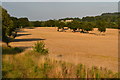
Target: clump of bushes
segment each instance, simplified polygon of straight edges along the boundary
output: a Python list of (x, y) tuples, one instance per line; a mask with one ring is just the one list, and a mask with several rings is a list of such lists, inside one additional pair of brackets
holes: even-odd
[(48, 49), (45, 48), (45, 46), (44, 42), (40, 41), (38, 41), (38, 43), (37, 41), (33, 47), (33, 49), (36, 53), (37, 52), (41, 54), (44, 55), (48, 54)]

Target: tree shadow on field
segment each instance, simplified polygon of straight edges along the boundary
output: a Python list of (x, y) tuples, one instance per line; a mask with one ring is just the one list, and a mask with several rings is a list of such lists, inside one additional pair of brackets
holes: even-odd
[(88, 33), (90, 34), (97, 35), (96, 33)]
[(98, 36), (100, 35), (96, 33), (86, 32), (86, 34), (90, 34)]
[(81, 31), (74, 31), (76, 32), (80, 32), (81, 34)]
[(19, 36), (23, 36), (30, 35), (32, 34), (17, 34), (17, 38)]
[(12, 48), (4, 46), (2, 49), (2, 55), (11, 54), (9, 55), (18, 54), (22, 52), (26, 49), (30, 47), (10, 47)]
[(96, 33), (88, 33), (91, 34), (98, 36), (106, 36), (106, 34)]
[(26, 29), (35, 29), (35, 27), (26, 27)]
[(69, 30), (69, 28), (64, 28), (64, 30)]
[(45, 40), (47, 39), (35, 38), (31, 38), (27, 39), (16, 39), (12, 42), (16, 42), (29, 41), (37, 41), (41, 40)]
[(26, 32), (28, 31), (19, 30), (16, 32)]

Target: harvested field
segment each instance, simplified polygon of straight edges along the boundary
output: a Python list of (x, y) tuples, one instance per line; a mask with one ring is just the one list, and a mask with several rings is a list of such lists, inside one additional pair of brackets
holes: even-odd
[(110, 69), (116, 72), (118, 71), (118, 30), (116, 29), (107, 29), (107, 32), (102, 35), (98, 35), (101, 34), (96, 30), (98, 29), (93, 29), (95, 30), (89, 33), (85, 33), (75, 32), (75, 33), (69, 30), (66, 30), (66, 32), (57, 32), (57, 28), (53, 27), (36, 27), (38, 28), (28, 29), (22, 29), (22, 30), (18, 32), (18, 37), (16, 37), (15, 41), (10, 43), (13, 47), (22, 47), (27, 49), (25, 50), (29, 50), (33, 46), (36, 41), (41, 41), (41, 40), (45, 42), (46, 46), (49, 50), (49, 55), (50, 57), (58, 60), (62, 60), (68, 62), (76, 64), (81, 63), (91, 67), (92, 66), (105, 67), (108, 69)]

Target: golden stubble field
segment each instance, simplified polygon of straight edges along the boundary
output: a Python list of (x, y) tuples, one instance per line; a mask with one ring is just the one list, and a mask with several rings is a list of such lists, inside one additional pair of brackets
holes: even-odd
[(18, 38), (17, 36), (15, 42), (11, 42), (10, 45), (14, 47), (22, 47), (26, 48), (26, 50), (32, 49), (32, 47), (36, 41), (40, 41), (42, 40), (45, 42), (46, 46), (49, 50), (49, 56), (54, 59), (65, 61), (71, 63), (77, 64), (80, 63), (84, 64), (89, 67), (94, 66), (103, 67), (107, 67), (105, 68), (110, 69), (116, 72), (118, 71), (118, 30), (116, 29), (107, 29), (107, 33), (106, 31), (105, 35), (99, 35), (99, 33), (96, 28), (95, 30), (89, 33), (91, 34), (76, 32), (74, 33), (69, 30), (68, 30), (65, 32), (57, 32), (57, 28), (53, 27), (36, 27), (38, 28), (28, 29), (22, 29), (22, 31), (20, 32), (18, 32)]

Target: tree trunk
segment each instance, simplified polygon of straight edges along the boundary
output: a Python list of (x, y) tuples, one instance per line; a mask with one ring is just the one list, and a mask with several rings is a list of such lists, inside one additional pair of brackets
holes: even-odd
[(59, 28), (57, 28), (57, 31), (59, 31)]
[(78, 30), (79, 31), (80, 31), (79, 27)]
[(81, 32), (84, 33), (84, 32), (83, 28)]
[(73, 32), (75, 32), (75, 29), (73, 29)]
[(62, 33), (64, 30), (64, 28), (62, 28)]
[(10, 47), (11, 49), (11, 47), (7, 41), (6, 45), (7, 43), (7, 47)]

